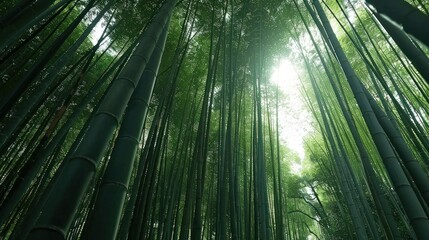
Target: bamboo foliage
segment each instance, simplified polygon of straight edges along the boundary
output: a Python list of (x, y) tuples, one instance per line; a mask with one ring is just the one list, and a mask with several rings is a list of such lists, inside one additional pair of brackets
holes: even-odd
[[(429, 115), (426, 33), (416, 32), (415, 22), (424, 23), (428, 13), (428, 4), (420, 0), (408, 1), (396, 0), (388, 4), (373, 0), (363, 3), (352, 1), (203, 1), (199, 0), (113, 1), (91, 0), (79, 1), (24, 0), (0, 3), (0, 198), (0, 239), (340, 239), (427, 239), (429, 192), (428, 166), (429, 146), (427, 119)], [(293, 148), (285, 135), (306, 129), (306, 135), (295, 140), (304, 142), (305, 153)], [(299, 101), (306, 104), (309, 117), (292, 125), (288, 120), (304, 113), (295, 113)]]
[[(95, 3), (95, 0), (94, 0), (89, 2), (89, 3), (81, 13), (55, 41), (52, 44), (48, 51), (44, 52), (43, 56), (42, 56), (27, 74), (12, 88), (2, 100), (0, 111), (0, 117), (4, 117), (9, 110), (10, 110), (12, 106), (18, 99), (23, 93), (23, 92), (34, 79), (42, 70), (44, 66), (46, 66), (47, 62), (51, 59), (52, 55), (56, 53), (60, 47), (82, 20), (87, 13), (91, 10)], [(3, 146), (4, 141), (0, 142)]]

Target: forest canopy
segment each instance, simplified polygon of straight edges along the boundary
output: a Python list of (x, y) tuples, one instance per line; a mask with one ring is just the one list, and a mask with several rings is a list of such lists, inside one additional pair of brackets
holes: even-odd
[(421, 0), (232, 0), (220, 1), (198, 0), (9, 0), (0, 3), (0, 239), (246, 239), (429, 239), (429, 3)]

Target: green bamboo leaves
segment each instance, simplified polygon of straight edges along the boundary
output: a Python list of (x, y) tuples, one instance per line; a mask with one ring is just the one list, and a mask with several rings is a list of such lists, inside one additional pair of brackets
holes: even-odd
[[(386, 5), (383, 1), (367, 0), (376, 13), (370, 11), (357, 1), (270, 1), (254, 0), (215, 1), (177, 0), (129, 1), (20, 0), (0, 2), (0, 137), (0, 239), (126, 239), (131, 240), (198, 239), (375, 239), (428, 238), (429, 168), (429, 109), (429, 63), (426, 50), (392, 23), (400, 25), (414, 37), (427, 38), (427, 32), (416, 33), (413, 21), (426, 22), (417, 8), (428, 14), (429, 3), (419, 0), (402, 8), (403, 0), (393, 0)], [(286, 145), (284, 123), (295, 114), (288, 105), (302, 100), (287, 87), (297, 88), (305, 94), (305, 100), (314, 117), (311, 121), (315, 130), (304, 137), (306, 153), (297, 155)], [(281, 69), (282, 74), (271, 74), (272, 69)], [(103, 29), (102, 37), (94, 36)]]

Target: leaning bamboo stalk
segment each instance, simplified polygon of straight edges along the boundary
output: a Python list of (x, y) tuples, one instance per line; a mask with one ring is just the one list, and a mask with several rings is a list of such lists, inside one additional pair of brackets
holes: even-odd
[[(379, 153), (382, 158), (387, 171), (398, 195), (410, 220), (414, 230), (417, 236), (423, 239), (429, 238), (429, 233), (427, 230), (429, 227), (429, 220), (418, 198), (400, 165), (398, 160), (383, 129), (377, 119), (364, 92), (363, 87), (359, 79), (354, 71), (333, 31), (325, 14), (318, 0), (314, 0), (313, 2), (324, 27), (324, 29), (329, 36), (329, 40), (333, 47), (336, 55), (349, 83), (367, 126), (370, 131)], [(307, 9), (312, 12), (310, 8)]]
[(29, 239), (66, 239), (66, 235), (70, 228), (75, 215), (76, 215), (80, 202), (89, 186), (98, 164), (108, 147), (110, 141), (115, 131), (118, 126), (127, 104), (133, 92), (139, 81), (142, 74), (160, 36), (162, 31), (167, 23), (177, 1), (173, 0), (166, 3), (141, 37), (141, 41), (128, 62), (111, 87), (102, 101), (99, 108), (79, 146), (70, 158), (54, 184), (45, 203), (42, 208), (40, 216), (36, 224), (32, 229), (29, 235)]
[(108, 165), (98, 192), (97, 198), (94, 206), (92, 218), (87, 223), (87, 230), (83, 236), (88, 239), (93, 239), (97, 238), (104, 239), (115, 239), (118, 231), (123, 206), (129, 185), (133, 163), (135, 159), (141, 135), (149, 104), (150, 99), (155, 82), (166, 40), (168, 27), (166, 25), (161, 36), (142, 75), (141, 79), (128, 104), (121, 127), (112, 152)]

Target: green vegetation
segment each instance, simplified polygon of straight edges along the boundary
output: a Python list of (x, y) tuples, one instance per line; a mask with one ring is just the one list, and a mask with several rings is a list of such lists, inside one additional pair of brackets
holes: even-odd
[(117, 1), (95, 0), (17, 0), (0, 2), (0, 239), (314, 239), (429, 239), (429, 57), (428, 4), (420, 0), (407, 1), (355, 0), (219, 1), (197, 0)]

